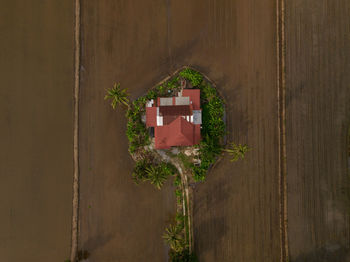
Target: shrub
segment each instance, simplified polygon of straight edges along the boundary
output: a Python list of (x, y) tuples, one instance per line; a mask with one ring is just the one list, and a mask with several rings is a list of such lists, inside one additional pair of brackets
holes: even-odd
[(198, 72), (192, 69), (188, 68), (187, 68), (183, 70), (178, 74), (185, 79), (190, 81), (190, 82), (194, 87), (200, 85), (203, 79), (203, 76)]
[(154, 185), (159, 189), (160, 189), (168, 177), (175, 174), (176, 170), (177, 171), (175, 167), (169, 163), (162, 162), (158, 163), (154, 163), (152, 159), (144, 159), (137, 161), (132, 174), (132, 177), (135, 183), (138, 184), (141, 182), (150, 181), (150, 183)]
[(147, 175), (146, 169), (150, 167), (152, 163), (145, 159), (141, 159), (143, 160), (137, 161), (132, 174), (132, 177), (135, 183), (138, 184), (141, 182), (145, 182), (145, 181), (149, 180), (148, 173)]
[(231, 158), (231, 162), (233, 162), (238, 160), (241, 158), (242, 160), (245, 156), (245, 153), (249, 151), (250, 150), (247, 145), (243, 145), (239, 144), (237, 146), (236, 144), (232, 142), (230, 146), (232, 147), (223, 150), (227, 152), (230, 154)]
[(175, 191), (175, 195), (178, 197), (182, 197), (182, 193), (181, 189), (176, 189)]
[(202, 140), (199, 146), (199, 158), (201, 162), (200, 166), (192, 166), (192, 170), (195, 181), (204, 181), (206, 176), (207, 171), (210, 167), (215, 162), (217, 157), (222, 151), (222, 139), (225, 134), (225, 124), (223, 119), (224, 115), (224, 105), (223, 100), (219, 96), (215, 88), (214, 88), (208, 83), (203, 83), (200, 85), (201, 95), (202, 119), (202, 128), (201, 130)]
[(176, 252), (172, 250), (170, 252), (170, 256), (171, 262), (198, 262), (198, 260), (195, 254), (190, 252), (188, 248), (187, 248), (180, 252)]
[(179, 77), (177, 76), (175, 77), (174, 77), (167, 82), (167, 86), (169, 90), (170, 88), (170, 90), (178, 88), (180, 86), (179, 81)]
[(163, 237), (165, 241), (170, 247), (174, 252), (181, 252), (185, 249), (186, 245), (183, 235), (182, 229), (176, 225), (172, 225), (171, 223), (165, 230), (166, 231)]
[(142, 97), (132, 103), (126, 114), (127, 120), (127, 129), (126, 134), (129, 141), (129, 152), (132, 154), (136, 152), (138, 148), (142, 147), (149, 144), (150, 142), (148, 131), (145, 125), (141, 120), (141, 117), (145, 110), (146, 98)]
[(191, 169), (193, 165), (193, 164), (188, 156), (181, 152), (178, 155), (179, 159), (182, 161), (183, 165), (186, 169)]
[(181, 176), (179, 175), (177, 175), (174, 180), (174, 184), (173, 182), (174, 186), (180, 186), (181, 184)]

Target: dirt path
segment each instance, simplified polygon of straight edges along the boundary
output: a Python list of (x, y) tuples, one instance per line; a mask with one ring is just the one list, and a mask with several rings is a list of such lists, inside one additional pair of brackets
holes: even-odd
[(189, 239), (188, 241), (189, 245), (189, 249), (192, 253), (193, 249), (194, 242), (193, 231), (193, 211), (192, 209), (193, 205), (193, 201), (192, 190), (190, 190), (189, 185), (189, 178), (188, 176), (192, 174), (187, 174), (185, 167), (184, 167), (182, 162), (177, 158), (172, 158), (166, 155), (164, 151), (158, 150), (157, 151), (157, 152), (164, 161), (169, 162), (175, 166), (179, 172), (181, 177), (182, 186), (182, 190), (184, 195), (183, 197), (186, 198), (187, 205), (187, 209), (183, 201), (183, 215), (188, 217)]
[(75, 63), (74, 68), (74, 108), (73, 147), (73, 153), (74, 157), (73, 168), (73, 191), (72, 214), (72, 228), (71, 251), (70, 260), (74, 262), (77, 255), (78, 243), (79, 212), (79, 99), (80, 77), (80, 44), (80, 0), (75, 0), (75, 17), (74, 44), (75, 42), (74, 59)]
[(285, 102), (286, 96), (286, 86), (285, 75), (286, 77), (285, 52), (285, 0), (277, 0), (276, 12), (276, 16), (277, 48), (276, 56), (277, 58), (277, 76), (278, 86), (277, 90), (278, 108), (279, 143), (279, 175), (280, 219), (280, 229), (281, 251), (280, 260), (281, 262), (288, 261), (289, 257), (288, 234), (288, 224), (287, 215), (288, 211), (287, 204), (287, 187), (286, 146), (286, 106)]

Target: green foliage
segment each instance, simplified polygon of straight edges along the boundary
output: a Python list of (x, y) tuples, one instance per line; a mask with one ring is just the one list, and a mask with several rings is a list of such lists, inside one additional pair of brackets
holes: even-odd
[(179, 77), (177, 76), (175, 77), (174, 77), (167, 82), (167, 84), (166, 84), (168, 89), (171, 90), (178, 88), (180, 86), (179, 81)]
[(177, 213), (175, 217), (175, 220), (177, 224), (177, 227), (182, 230), (184, 229), (185, 225), (185, 216), (183, 214)]
[(250, 150), (247, 145), (242, 145), (240, 144), (236, 145), (236, 144), (232, 142), (231, 144), (231, 148), (225, 149), (223, 150), (230, 154), (232, 158), (231, 157), (231, 162), (238, 161), (236, 160), (243, 159), (247, 151), (248, 152)]
[(179, 175), (177, 175), (174, 180), (174, 184), (173, 182), (174, 186), (180, 186), (181, 184), (181, 176)]
[(203, 76), (198, 72), (192, 69), (188, 68), (187, 68), (183, 70), (178, 74), (185, 79), (190, 81), (190, 82), (194, 87), (200, 85), (203, 79)]
[(182, 162), (185, 168), (187, 169), (191, 169), (193, 167), (193, 163), (192, 162), (188, 156), (181, 152), (178, 155), (178, 157)]
[(141, 182), (145, 182), (145, 181), (149, 180), (148, 173), (147, 175), (146, 169), (150, 167), (152, 163), (145, 159), (141, 159), (143, 160), (137, 161), (132, 174), (132, 177), (135, 183), (138, 184)]
[(175, 191), (175, 195), (178, 197), (182, 197), (182, 193), (181, 189), (176, 189)]
[(204, 181), (206, 176), (207, 171), (211, 165), (215, 163), (217, 157), (222, 151), (222, 139), (225, 134), (225, 124), (223, 119), (224, 115), (224, 105), (223, 101), (219, 96), (215, 88), (214, 88), (208, 83), (203, 83), (200, 85), (201, 95), (202, 121), (202, 128), (201, 130), (202, 140), (199, 146), (199, 158), (201, 162), (200, 166), (192, 166), (193, 177), (195, 181)]
[(208, 135), (217, 141), (215, 142), (219, 144), (219, 140), (225, 135), (225, 124), (223, 120), (224, 114), (224, 105), (223, 101), (219, 96), (215, 88), (214, 88), (209, 84), (204, 84), (200, 86), (201, 93), (201, 97), (202, 117), (203, 118), (202, 125), (202, 134)]
[(177, 213), (175, 217), (175, 220), (180, 223), (184, 221), (184, 215), (180, 213)]
[(152, 162), (152, 160), (148, 159), (143, 159), (139, 161), (138, 161), (135, 166), (132, 175), (133, 179), (137, 185), (141, 182), (150, 181), (150, 183), (157, 187), (156, 188), (160, 189), (169, 176), (174, 175), (176, 171), (177, 171), (175, 167), (169, 163), (162, 162), (157, 164), (157, 163)]
[(112, 89), (107, 89), (107, 93), (104, 98), (105, 100), (110, 99), (112, 108), (115, 109), (117, 105), (122, 104), (123, 104), (128, 107), (129, 106), (129, 102), (128, 95), (126, 89), (122, 89), (120, 88), (120, 84), (115, 83)]
[(166, 180), (167, 180), (168, 176), (172, 175), (172, 171), (171, 170), (168, 166), (167, 163), (162, 162), (162, 163), (156, 166), (152, 165), (151, 166), (146, 168), (146, 172), (149, 178), (151, 184), (155, 185), (159, 190), (163, 185)]
[(171, 262), (198, 262), (198, 259), (195, 254), (190, 252), (188, 248), (186, 248), (180, 252), (176, 252), (172, 250), (170, 253), (170, 256)]
[(157, 92), (154, 90), (150, 90), (146, 95), (147, 100), (156, 99), (157, 97)]
[(159, 85), (161, 86), (157, 86), (155, 89), (155, 93), (156, 91), (157, 96), (165, 96), (167, 94), (167, 90), (163, 85)]
[(182, 252), (185, 248), (186, 244), (184, 238), (183, 239), (182, 229), (176, 225), (169, 225), (165, 230), (165, 235), (164, 233), (163, 237), (165, 241), (175, 253)]
[(128, 118), (127, 125), (127, 129), (126, 134), (129, 141), (129, 152), (133, 154), (140, 148), (144, 146), (149, 144), (150, 142), (148, 131), (145, 125), (141, 120), (141, 115), (145, 112), (145, 108), (146, 98), (142, 98), (138, 99), (132, 103), (128, 110), (126, 114), (127, 120)]

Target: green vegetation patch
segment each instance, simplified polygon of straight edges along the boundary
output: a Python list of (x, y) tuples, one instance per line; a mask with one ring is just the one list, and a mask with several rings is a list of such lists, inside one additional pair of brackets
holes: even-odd
[(127, 120), (127, 129), (126, 133), (129, 143), (129, 152), (133, 155), (136, 151), (144, 149), (143, 147), (150, 144), (150, 140), (148, 131), (145, 125), (142, 121), (142, 116), (145, 112), (145, 108), (146, 100), (145, 98), (139, 98), (132, 103), (129, 107), (126, 114)]
[(181, 77), (187, 80), (189, 80), (192, 86), (195, 87), (199, 86), (202, 83), (203, 77), (200, 73), (190, 68), (185, 68), (187, 69), (182, 70), (179, 74)]
[(199, 87), (201, 91), (202, 124), (201, 134), (202, 140), (199, 146), (199, 155), (198, 157), (201, 162), (199, 166), (192, 166), (194, 181), (204, 181), (208, 170), (212, 164), (214, 164), (218, 157), (221, 153), (223, 149), (223, 140), (226, 133), (226, 128), (224, 120), (224, 103), (217, 92), (217, 90), (209, 83), (203, 81)]

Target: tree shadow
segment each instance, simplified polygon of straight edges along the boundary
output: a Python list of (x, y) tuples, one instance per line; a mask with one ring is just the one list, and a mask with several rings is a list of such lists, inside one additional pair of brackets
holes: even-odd
[[(223, 238), (225, 238), (226, 233), (229, 232), (229, 225), (226, 220), (224, 214), (220, 214), (223, 209), (221, 204), (224, 203), (225, 199), (229, 198), (229, 189), (227, 185), (224, 181), (220, 180), (221, 181), (215, 181), (208, 190), (208, 191), (205, 197), (195, 198), (193, 211), (194, 215), (194, 229), (195, 249), (198, 254), (205, 252), (209, 252), (214, 251), (221, 246), (221, 242)], [(198, 195), (194, 191), (195, 196)], [(213, 213), (217, 214), (214, 217)]]
[(222, 216), (220, 217), (212, 217), (206, 220), (200, 222), (199, 225), (195, 226), (194, 238), (195, 240), (195, 247), (196, 253), (200, 254), (204, 252), (209, 252), (216, 249), (220, 246), (221, 241), (225, 236), (225, 235), (228, 230), (228, 225), (224, 217)]
[(99, 248), (103, 247), (106, 244), (115, 236), (111, 234), (107, 234), (109, 235), (101, 235), (90, 238), (86, 241), (84, 243), (81, 248), (80, 252), (85, 253), (83, 252), (88, 252), (89, 256), (90, 254), (94, 254), (92, 253)]

